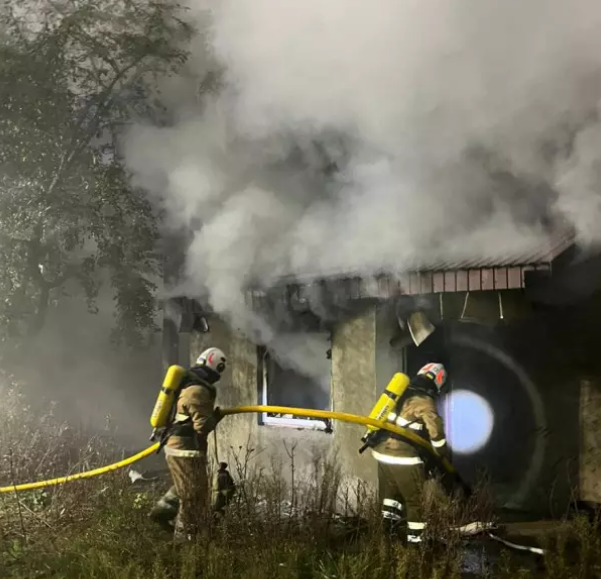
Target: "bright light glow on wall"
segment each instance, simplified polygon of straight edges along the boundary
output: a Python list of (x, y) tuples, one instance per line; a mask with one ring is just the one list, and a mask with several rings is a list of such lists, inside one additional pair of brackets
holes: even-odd
[(451, 392), (444, 401), (444, 414), (447, 418), (448, 424), (447, 435), (449, 443), (454, 452), (462, 454), (471, 454), (477, 452), (486, 445), (492, 432), (494, 421), (493, 412), (489, 404), (483, 397), (469, 390), (457, 390)]

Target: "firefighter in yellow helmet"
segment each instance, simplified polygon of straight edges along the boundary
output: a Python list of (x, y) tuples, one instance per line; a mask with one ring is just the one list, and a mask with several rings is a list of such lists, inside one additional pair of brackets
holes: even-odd
[(167, 463), (174, 485), (159, 502), (150, 515), (157, 520), (166, 514), (165, 520), (169, 518), (168, 510), (177, 511), (175, 520), (174, 539), (179, 542), (190, 538), (198, 532), (200, 523), (209, 519), (209, 485), (207, 471), (208, 434), (213, 431), (222, 417), (219, 408), (215, 408), (216, 392), (216, 385), (226, 368), (226, 356), (219, 348), (209, 348), (202, 353), (184, 377), (175, 402), (175, 418), (169, 429), (168, 436), (164, 449)]
[[(405, 539), (410, 543), (419, 543), (425, 526), (422, 509), (422, 497), (423, 487), (427, 477), (426, 467), (422, 458), (415, 448), (393, 433), (387, 432), (372, 449), (373, 456), (378, 462), (381, 500), (384, 523), (390, 534)], [(429, 442), (441, 456), (446, 457), (447, 451), (447, 444), (442, 420), (437, 411), (436, 400), (447, 379), (447, 374), (443, 364), (431, 363), (423, 367), (411, 381), (405, 393), (400, 399), (394, 412), (389, 415), (388, 420), (399, 426), (413, 430)]]

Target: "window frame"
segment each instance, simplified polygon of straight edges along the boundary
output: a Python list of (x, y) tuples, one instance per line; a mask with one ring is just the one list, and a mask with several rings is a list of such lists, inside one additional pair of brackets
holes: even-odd
[[(291, 428), (299, 430), (310, 430), (331, 433), (333, 429), (331, 420), (319, 419), (311, 419), (298, 417), (277, 417), (271, 416), (266, 412), (259, 413), (259, 425), (263, 426), (274, 427)], [(257, 375), (258, 379), (259, 401), (261, 405), (268, 405), (268, 381), (267, 377), (268, 367), (266, 363), (266, 357), (271, 356), (268, 348), (264, 346), (257, 347), (258, 369)], [(332, 386), (331, 363), (330, 364), (330, 386), (328, 410), (332, 410)]]

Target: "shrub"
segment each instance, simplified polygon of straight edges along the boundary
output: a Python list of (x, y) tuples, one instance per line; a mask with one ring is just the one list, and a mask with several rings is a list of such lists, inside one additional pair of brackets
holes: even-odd
[[(465, 576), (465, 565), (471, 560), (472, 572), (481, 577), (535, 577), (592, 579), (601, 576), (601, 539), (598, 532), (598, 518), (579, 517), (562, 525), (559, 532), (548, 539), (544, 570), (537, 569), (532, 556), (501, 552), (493, 545), (475, 542), (466, 551), (466, 544), (448, 528), (469, 520), (491, 519), (491, 500), (484, 485), (467, 504), (433, 493), (424, 498), (429, 525), (428, 533), (445, 542), (433, 541), (414, 549), (389, 543), (382, 533), (378, 503), (358, 490), (359, 500), (348, 501), (349, 489), (343, 487), (338, 466), (315, 454), (312, 470), (304, 479), (291, 472), (293, 484), (285, 484), (280, 463), (268, 468), (256, 468), (252, 446), (238, 450), (231, 468), (240, 490), (224, 518), (205, 530), (195, 542), (178, 547), (172, 543), (170, 534), (155, 526), (148, 518), (149, 509), (166, 487), (158, 483), (132, 484), (125, 471), (38, 491), (0, 495), (0, 577), (7, 579), (72, 579), (83, 577), (98, 579), (263, 579), (267, 577), (306, 579), (452, 579)], [(85, 438), (83, 432), (64, 437), (69, 430), (49, 415), (33, 421), (16, 391), (3, 391), (5, 417), (0, 422), (0, 439), (2, 451), (2, 484), (45, 476), (55, 476), (112, 461), (119, 451), (109, 434)], [(289, 449), (290, 469), (294, 468), (294, 448)]]

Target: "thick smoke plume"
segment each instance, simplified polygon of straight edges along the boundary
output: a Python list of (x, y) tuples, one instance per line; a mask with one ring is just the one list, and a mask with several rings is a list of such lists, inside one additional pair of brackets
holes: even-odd
[[(219, 87), (196, 98), (199, 82), (166, 83), (165, 91), (177, 121), (170, 128), (135, 127), (126, 143), (127, 160), (138, 184), (146, 187), (167, 211), (169, 228), (191, 232), (184, 288), (191, 297), (206, 289), (214, 308), (249, 323), (241, 293), (250, 282), (270, 286), (280, 275), (313, 275), (352, 272), (368, 275), (383, 270), (398, 272), (435, 260), (504, 255), (511, 251), (524, 251), (548, 237), (550, 224), (560, 221), (575, 228), (580, 243), (595, 244), (599, 241), (601, 133), (598, 102), (601, 95), (601, 5), (594, 0), (427, 0), (327, 0), (189, 0), (201, 33), (194, 45), (189, 80), (218, 71)], [(271, 329), (263, 327), (269, 341)]]
[(51, 309), (44, 328), (31, 346), (19, 375), (25, 382), (29, 399), (35, 403), (35, 412), (40, 423), (51, 409), (48, 405), (49, 401), (56, 403), (52, 410), (55, 418), (87, 433), (111, 432), (125, 445), (134, 447), (145, 443), (149, 434), (148, 417), (156, 398), (157, 380), (162, 371), (160, 350), (161, 342), (158, 335), (149, 350), (136, 353), (110, 348), (109, 337), (114, 324), (112, 291), (102, 287), (97, 304), (100, 313), (92, 315), (87, 312), (85, 300), (75, 296)]

